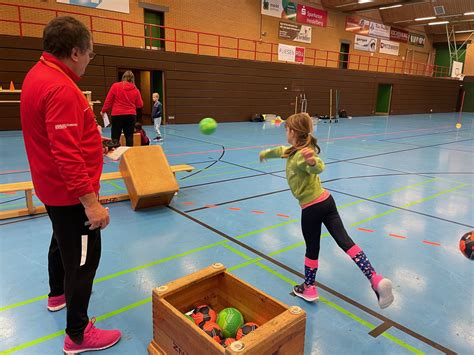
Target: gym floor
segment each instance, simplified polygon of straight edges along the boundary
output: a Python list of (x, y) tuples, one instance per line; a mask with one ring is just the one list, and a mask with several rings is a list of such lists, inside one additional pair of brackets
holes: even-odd
[[(169, 206), (133, 212), (128, 201), (110, 204), (111, 225), (102, 233), (103, 250), (88, 313), (97, 318), (98, 327), (122, 329), (123, 339), (103, 354), (144, 354), (152, 336), (151, 294), (153, 288), (220, 261), (235, 275), (288, 305), (298, 305), (307, 311), (305, 354), (363, 354), (448, 353), (471, 354), (474, 347), (473, 322), (473, 264), (458, 251), (459, 238), (474, 227), (474, 163), (474, 114), (463, 113), (461, 129), (455, 129), (458, 113), (445, 114), (359, 117), (330, 124), (320, 121), (314, 127), (327, 166), (320, 178), (335, 199), (348, 232), (367, 254), (378, 272), (394, 281), (395, 302), (385, 310), (381, 310), (366, 278), (323, 229), (318, 276), (320, 301), (310, 304), (289, 294), (293, 285), (301, 282), (305, 249), (300, 227), (300, 208), (286, 185), (284, 160), (276, 159), (260, 165), (257, 154), (261, 149), (286, 143), (284, 125), (276, 126), (269, 123), (222, 123), (211, 137), (202, 135), (196, 125), (163, 125), (163, 146), (170, 164), (189, 164), (197, 168), (192, 173), (177, 173), (180, 191)], [(50, 221), (44, 214), (1, 221), (0, 250), (1, 285), (0, 294), (0, 351), (22, 354), (62, 354), (66, 311), (51, 313), (45, 308), (48, 290), (47, 253), (51, 235)], [(20, 131), (0, 132), (1, 162), (0, 183), (31, 180)], [(24, 206), (23, 194), (0, 194), (0, 211)], [(102, 183), (101, 196), (125, 191), (123, 181), (116, 180)], [(118, 171), (118, 164), (105, 158), (103, 172)], [(147, 125), (148, 136), (154, 137), (152, 127)]]

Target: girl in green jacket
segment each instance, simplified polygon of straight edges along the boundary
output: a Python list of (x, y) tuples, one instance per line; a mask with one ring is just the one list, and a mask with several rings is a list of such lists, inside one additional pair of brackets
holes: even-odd
[(320, 151), (316, 138), (312, 135), (313, 123), (309, 115), (305, 113), (291, 115), (285, 122), (288, 143), (292, 146), (282, 146), (261, 151), (260, 156), (261, 162), (271, 158), (287, 158), (286, 173), (289, 186), (294, 196), (299, 202), (302, 209), (301, 226), (306, 245), (305, 262), (305, 281), (300, 285), (295, 286), (293, 290), (294, 294), (310, 302), (318, 299), (318, 294), (315, 284), (315, 277), (318, 267), (318, 258), (320, 247), (321, 228), (323, 223), (336, 242), (352, 259), (369, 280), (377, 296), (380, 308), (387, 308), (394, 300), (391, 281), (376, 272), (366, 255), (359, 246), (355, 244), (346, 231), (340, 217), (334, 200), (330, 193), (321, 186), (319, 174), (324, 170), (325, 164), (318, 155)]

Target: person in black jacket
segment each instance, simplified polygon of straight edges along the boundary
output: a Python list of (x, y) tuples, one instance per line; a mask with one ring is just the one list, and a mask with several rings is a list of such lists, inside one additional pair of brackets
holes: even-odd
[(153, 102), (154, 102), (152, 110), (152, 119), (154, 123), (154, 127), (157, 134), (157, 136), (152, 140), (158, 142), (163, 140), (162, 135), (161, 137), (160, 127), (162, 119), (162, 105), (160, 101), (159, 100), (159, 94), (157, 93), (153, 93), (152, 98)]

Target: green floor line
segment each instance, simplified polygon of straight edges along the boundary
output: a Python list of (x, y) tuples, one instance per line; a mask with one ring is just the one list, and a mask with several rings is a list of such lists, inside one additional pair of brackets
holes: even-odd
[[(213, 243), (203, 246), (189, 250), (185, 252), (167, 257), (145, 264), (141, 265), (98, 278), (94, 280), (94, 284), (96, 284), (108, 280), (133, 272), (166, 262), (181, 257), (185, 256), (211, 248), (220, 245), (225, 244), (229, 242), (228, 240), (221, 240), (221, 241)], [(240, 239), (246, 237), (283, 226), (287, 224), (293, 223), (298, 220), (295, 219), (281, 223), (280, 223), (243, 234), (235, 237), (236, 239)], [(43, 295), (13, 304), (5, 306), (0, 308), (0, 312), (15, 308), (36, 302), (47, 298), (47, 294)]]
[[(322, 296), (319, 296), (319, 301), (354, 320), (360, 324), (372, 330), (377, 326), (361, 318), (344, 308), (330, 301), (326, 298)], [(381, 335), (394, 342), (398, 345), (414, 353), (419, 355), (424, 354), (424, 352), (411, 345), (386, 332)], [(299, 283), (283, 275), (277, 271), (259, 262), (255, 264), (270, 273), (293, 286)]]
[[(136, 271), (172, 260), (179, 257), (184, 256), (207, 249), (211, 248), (217, 245), (223, 244), (229, 242), (226, 240), (193, 249), (186, 252), (171, 256), (132, 268), (120, 271), (116, 273), (99, 278), (94, 280), (94, 284), (102, 282), (123, 275)], [(256, 230), (234, 237), (236, 239), (241, 239), (253, 235), (261, 233), (265, 231), (281, 227), (282, 226), (293, 223), (298, 221), (298, 219), (293, 219), (288, 221)], [(42, 295), (30, 299), (6, 306), (0, 308), (0, 312), (26, 305), (47, 298), (47, 295)], [(270, 256), (276, 255), (281, 253), (304, 245), (304, 241), (302, 241), (291, 245), (277, 251), (271, 252)], [(339, 210), (355, 205), (351, 202), (338, 207)], [(399, 191), (403, 188), (398, 188), (390, 191), (392, 193)], [(329, 236), (329, 233), (325, 233), (320, 237), (323, 238)], [(358, 200), (358, 203), (367, 202), (366, 200)], [(431, 182), (433, 178), (424, 182), (425, 183)], [(383, 217), (381, 213), (377, 218)], [(419, 186), (420, 183), (414, 184)], [(413, 186), (412, 184), (407, 186)]]
[[(62, 330), (53, 333), (19, 345), (6, 350), (0, 352), (0, 354), (9, 354), (18, 351), (23, 350), (58, 337), (64, 335), (66, 331)], [(151, 297), (142, 300), (113, 311), (100, 316), (96, 317), (96, 321), (99, 322), (106, 319), (116, 315), (133, 309), (143, 305), (151, 302)]]

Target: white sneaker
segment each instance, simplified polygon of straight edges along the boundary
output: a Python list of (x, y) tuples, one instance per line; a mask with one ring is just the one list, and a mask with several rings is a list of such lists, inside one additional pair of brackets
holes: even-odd
[(391, 305), (392, 304), (394, 300), (394, 296), (392, 292), (392, 283), (389, 279), (385, 278), (383, 278), (378, 284), (376, 288), (372, 287), (377, 296), (380, 308), (384, 309)]

